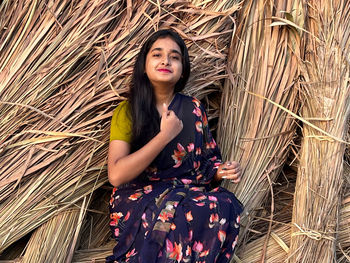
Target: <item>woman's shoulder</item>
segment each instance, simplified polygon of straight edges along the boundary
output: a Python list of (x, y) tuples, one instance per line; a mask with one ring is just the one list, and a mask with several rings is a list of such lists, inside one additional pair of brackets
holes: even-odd
[(111, 122), (110, 139), (110, 141), (115, 140), (122, 140), (127, 142), (130, 143), (131, 139), (131, 128), (132, 130), (131, 119), (129, 109), (129, 102), (127, 101), (121, 101), (123, 102), (119, 103), (115, 110), (114, 110)]
[(200, 107), (201, 105), (201, 104), (200, 100), (193, 96), (186, 95), (181, 93), (179, 93), (179, 94), (184, 102), (186, 103), (193, 104), (195, 106)]
[(124, 101), (120, 102), (113, 112), (112, 121), (113, 122), (129, 122), (131, 121), (130, 108), (130, 103), (127, 101)]
[(113, 117), (123, 116), (122, 118), (128, 117), (129, 115), (130, 108), (130, 104), (127, 100), (123, 100), (125, 101), (120, 102), (114, 110), (113, 113)]
[(129, 108), (130, 104), (128, 100), (123, 100), (125, 101), (120, 102), (117, 106), (115, 110), (115, 111), (118, 110), (127, 110)]

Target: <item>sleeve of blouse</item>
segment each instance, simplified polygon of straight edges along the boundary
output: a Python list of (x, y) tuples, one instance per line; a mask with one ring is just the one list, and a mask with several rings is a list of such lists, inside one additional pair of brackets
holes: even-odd
[(113, 114), (111, 122), (110, 133), (110, 141), (115, 140), (121, 140), (126, 142), (131, 143), (132, 130), (131, 121), (131, 120), (128, 113), (129, 111), (129, 103), (126, 101), (122, 101), (117, 107), (114, 111)]
[(201, 119), (203, 130), (203, 138), (202, 155), (202, 159), (201, 163), (200, 168), (203, 178), (205, 182), (210, 183), (215, 175), (218, 168), (222, 161), (221, 153), (210, 131), (206, 112), (201, 103), (200, 105), (201, 115)]

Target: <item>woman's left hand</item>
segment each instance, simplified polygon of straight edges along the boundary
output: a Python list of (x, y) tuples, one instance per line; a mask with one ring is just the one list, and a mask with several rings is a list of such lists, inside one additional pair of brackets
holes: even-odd
[(226, 162), (220, 165), (217, 171), (216, 176), (218, 180), (225, 179), (232, 180), (233, 183), (239, 183), (241, 179), (241, 176), (242, 170), (240, 165), (241, 164), (236, 161), (226, 161)]

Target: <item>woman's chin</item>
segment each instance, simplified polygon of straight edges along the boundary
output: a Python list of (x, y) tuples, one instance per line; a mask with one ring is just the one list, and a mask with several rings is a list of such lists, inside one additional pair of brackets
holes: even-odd
[(161, 77), (163, 78), (158, 78), (154, 80), (150, 80), (153, 86), (175, 86), (175, 84), (176, 84), (178, 80), (174, 79), (169, 77), (170, 78)]

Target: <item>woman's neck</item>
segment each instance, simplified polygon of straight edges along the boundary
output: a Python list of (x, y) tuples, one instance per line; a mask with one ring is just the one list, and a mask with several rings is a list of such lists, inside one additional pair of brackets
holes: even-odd
[(158, 105), (162, 106), (163, 104), (164, 103), (169, 106), (174, 96), (174, 90), (173, 88), (171, 89), (154, 89), (154, 91), (157, 107)]
[(163, 103), (164, 103), (168, 106), (170, 105), (175, 95), (174, 90), (175, 89), (167, 90), (158, 91), (155, 88), (154, 92), (156, 101), (156, 106), (160, 115), (162, 114), (163, 107)]

